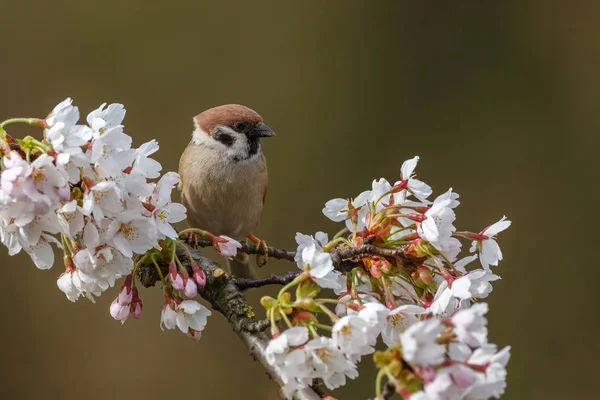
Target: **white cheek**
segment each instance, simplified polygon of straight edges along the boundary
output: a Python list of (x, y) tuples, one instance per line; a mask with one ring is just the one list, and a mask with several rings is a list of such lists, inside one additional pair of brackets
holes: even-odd
[(249, 153), (249, 148), (247, 140), (245, 136), (237, 135), (234, 138), (234, 142), (231, 146), (227, 148), (227, 153), (234, 156), (239, 155), (245, 156)]
[[(193, 133), (192, 142), (197, 145), (201, 145), (211, 149), (220, 154), (222, 154), (224, 161), (227, 159), (240, 159), (245, 160), (249, 159), (248, 155), (250, 151), (248, 141), (245, 135), (239, 133), (232, 130), (228, 127), (219, 127), (234, 138), (234, 142), (231, 146), (227, 146), (210, 136), (197, 126)], [(255, 158), (254, 156), (249, 158)]]

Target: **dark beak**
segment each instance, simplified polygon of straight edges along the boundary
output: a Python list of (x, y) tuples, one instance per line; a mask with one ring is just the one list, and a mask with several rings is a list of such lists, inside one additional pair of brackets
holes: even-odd
[(271, 137), (275, 136), (275, 132), (268, 126), (260, 121), (252, 130), (253, 136), (262, 138), (265, 137)]

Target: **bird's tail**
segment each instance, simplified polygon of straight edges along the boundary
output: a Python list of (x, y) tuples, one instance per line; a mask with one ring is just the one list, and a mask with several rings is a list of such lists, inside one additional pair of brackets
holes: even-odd
[(237, 277), (244, 278), (256, 278), (257, 276), (254, 266), (250, 263), (250, 258), (247, 254), (239, 252), (233, 260), (227, 260), (227, 264), (229, 271), (229, 273)]

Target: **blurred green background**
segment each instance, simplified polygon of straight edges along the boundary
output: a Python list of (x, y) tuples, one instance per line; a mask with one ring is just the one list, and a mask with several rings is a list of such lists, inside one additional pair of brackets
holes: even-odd
[[(83, 116), (102, 102), (122, 102), (128, 110), (125, 126), (137, 145), (154, 137), (163, 145), (157, 157), (166, 170), (176, 170), (179, 156), (190, 138), (193, 116), (206, 108), (225, 103), (242, 103), (259, 111), (278, 136), (263, 143), (270, 167), (270, 192), (258, 235), (275, 245), (291, 249), (295, 232), (336, 231), (336, 226), (320, 214), (327, 199), (356, 195), (377, 178), (397, 179), (402, 161), (420, 154), (419, 177), (432, 185), (438, 194), (452, 187), (461, 195), (458, 228), (477, 231), (506, 214), (515, 224), (499, 238), (506, 257), (497, 271), (502, 277), (490, 298), (490, 340), (513, 347), (505, 399), (597, 399), (596, 377), (599, 352), (596, 284), (592, 274), (598, 266), (594, 246), (597, 240), (596, 181), (599, 124), (598, 95), (600, 88), (599, 2), (453, 2), (364, 1), (240, 2), (106, 0), (102, 2), (80, 1), (0, 1), (0, 119), (18, 116), (43, 116), (68, 95), (79, 105)], [(167, 398), (276, 399), (277, 388), (250, 357), (220, 315), (214, 314), (199, 344), (179, 334), (159, 330), (160, 289), (143, 290), (144, 316), (121, 325), (110, 318), (108, 307), (118, 290), (108, 292), (94, 305), (84, 300), (72, 305), (54, 284), (63, 267), (41, 272), (24, 255), (8, 258), (5, 248), (0, 254), (4, 277), (0, 298), (2, 307), (0, 399), (162, 399)], [(336, 393), (340, 399), (364, 399), (375, 394), (368, 356), (363, 360), (364, 376)], [(262, 271), (266, 273), (295, 267), (273, 260)], [(39, 132), (25, 127), (9, 127), (14, 135)], [(250, 295), (255, 302), (264, 292), (256, 291)]]

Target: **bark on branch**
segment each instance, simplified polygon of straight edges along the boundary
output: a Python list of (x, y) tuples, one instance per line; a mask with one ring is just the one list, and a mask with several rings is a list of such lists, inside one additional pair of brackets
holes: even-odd
[[(254, 311), (247, 301), (240, 287), (236, 284), (236, 280), (243, 286), (239, 279), (230, 276), (215, 262), (209, 259), (195, 250), (190, 248), (191, 255), (200, 268), (206, 273), (207, 281), (204, 288), (199, 288), (199, 294), (212, 305), (213, 309), (224, 315), (231, 325), (234, 331), (246, 346), (255, 360), (261, 363), (269, 375), (279, 386), (283, 387), (281, 370), (277, 367), (269, 365), (266, 359), (266, 348), (268, 341), (267, 335), (263, 332), (269, 325), (268, 321), (261, 320), (257, 321), (254, 317)], [(143, 265), (138, 270), (138, 280), (146, 287), (154, 286), (160, 278), (156, 269), (153, 265)], [(296, 392), (293, 397), (297, 400), (316, 400), (321, 398), (316, 391), (309, 387)], [(183, 249), (178, 248), (178, 256), (191, 276), (193, 272), (187, 254)], [(168, 274), (168, 263), (159, 263), (164, 276)]]

